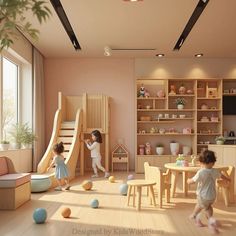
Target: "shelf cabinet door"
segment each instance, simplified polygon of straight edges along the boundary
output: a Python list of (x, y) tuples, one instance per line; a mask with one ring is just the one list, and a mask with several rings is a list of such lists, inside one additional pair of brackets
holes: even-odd
[(231, 165), (236, 166), (236, 147), (225, 147), (224, 145), (223, 152), (223, 163), (221, 164), (226, 165)]
[(210, 150), (214, 152), (215, 152), (216, 157), (217, 161), (216, 164), (221, 165), (223, 165), (223, 147), (221, 145), (217, 146), (215, 145), (213, 146), (209, 145), (208, 148)]
[(136, 173), (144, 173), (144, 162), (148, 162), (150, 164), (148, 165), (153, 165), (153, 157), (149, 156), (137, 156), (136, 159)]

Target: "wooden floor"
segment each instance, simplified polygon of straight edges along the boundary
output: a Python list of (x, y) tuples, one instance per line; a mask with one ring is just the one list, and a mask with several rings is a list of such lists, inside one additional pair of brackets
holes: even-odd
[[(72, 182), (72, 187), (70, 191), (57, 192), (53, 191), (37, 194), (32, 194), (32, 199), (21, 207), (14, 211), (0, 211), (0, 236), (40, 236), (44, 235), (61, 236), (77, 235), (80, 236), (119, 235), (123, 236), (130, 235), (134, 236), (171, 235), (201, 236), (210, 235), (207, 227), (197, 228), (192, 221), (188, 219), (195, 204), (195, 196), (193, 191), (186, 200), (181, 193), (168, 204), (164, 203), (163, 209), (149, 205), (149, 201), (146, 196), (145, 190), (142, 197), (142, 208), (139, 213), (132, 206), (126, 207), (126, 196), (119, 195), (119, 187), (122, 182), (126, 180), (128, 174), (119, 172), (114, 174), (116, 178), (116, 183), (109, 183), (107, 179), (99, 178), (93, 181), (94, 186), (92, 191), (83, 191), (80, 184), (87, 177), (79, 178)], [(214, 211), (214, 216), (220, 221), (222, 225), (220, 229), (222, 235), (236, 235), (236, 204), (226, 208), (221, 200), (215, 204)], [(33, 222), (32, 216), (34, 208), (44, 207), (48, 213), (47, 223), (38, 225)], [(71, 218), (67, 219), (62, 218), (60, 211), (65, 207), (69, 207), (72, 211)], [(89, 203), (92, 198), (97, 198), (101, 206), (97, 209), (90, 208)], [(136, 175), (136, 178), (143, 178), (143, 175)], [(203, 214), (203, 222), (207, 223)]]

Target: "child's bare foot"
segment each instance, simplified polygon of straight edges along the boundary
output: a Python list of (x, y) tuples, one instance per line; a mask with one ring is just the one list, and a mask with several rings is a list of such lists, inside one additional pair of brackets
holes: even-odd
[(218, 234), (219, 232), (218, 228), (218, 224), (216, 220), (214, 218), (211, 218), (210, 217), (209, 222), (208, 226), (212, 234)]
[(200, 217), (196, 216), (192, 214), (192, 215), (189, 216), (189, 219), (194, 220), (197, 227), (204, 227), (205, 225), (201, 222)]
[(196, 226), (199, 227), (204, 227), (205, 226), (201, 221), (200, 219), (196, 218), (195, 221)]

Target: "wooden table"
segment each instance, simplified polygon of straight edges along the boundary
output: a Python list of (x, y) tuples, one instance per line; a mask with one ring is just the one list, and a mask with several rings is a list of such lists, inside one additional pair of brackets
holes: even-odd
[[(187, 196), (188, 194), (188, 186), (187, 181), (189, 172), (190, 173), (195, 173), (201, 168), (200, 165), (195, 166), (191, 166), (191, 165), (187, 167), (181, 166), (177, 166), (176, 163), (167, 163), (163, 166), (171, 171), (171, 197), (174, 197), (176, 189), (176, 185), (179, 172), (183, 173), (183, 190), (184, 196)], [(228, 170), (228, 166), (225, 166), (215, 165), (213, 168), (223, 172), (225, 172)]]
[(135, 206), (135, 191), (137, 188), (138, 201), (136, 209), (139, 211), (141, 208), (141, 203), (142, 187), (148, 187), (150, 191), (150, 196), (154, 206), (156, 206), (156, 204), (155, 199), (153, 186), (157, 183), (153, 181), (143, 180), (129, 180), (131, 181), (127, 181), (128, 187), (127, 201), (127, 205), (129, 205), (130, 198), (131, 196), (131, 192), (132, 188), (134, 188), (133, 193), (133, 206)]

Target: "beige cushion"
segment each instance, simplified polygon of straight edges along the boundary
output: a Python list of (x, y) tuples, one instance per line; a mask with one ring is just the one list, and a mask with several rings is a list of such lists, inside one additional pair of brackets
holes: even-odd
[(8, 174), (8, 168), (6, 159), (4, 157), (0, 157), (0, 176), (7, 174)]
[(14, 188), (19, 186), (25, 183), (30, 182), (31, 178), (31, 175), (28, 173), (19, 173), (15, 174), (8, 174), (1, 176), (0, 177), (0, 188)]

